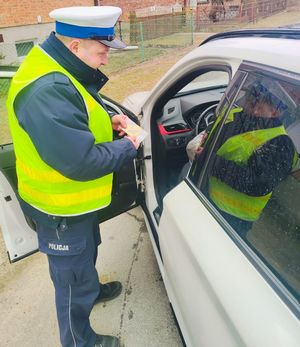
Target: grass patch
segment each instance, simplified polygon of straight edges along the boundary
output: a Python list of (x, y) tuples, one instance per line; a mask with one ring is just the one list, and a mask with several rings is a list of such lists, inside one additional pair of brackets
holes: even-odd
[(11, 141), (11, 137), (8, 125), (8, 118), (6, 106), (6, 101), (10, 83), (10, 79), (0, 79), (0, 144), (4, 144), (12, 142)]
[[(135, 50), (119, 52), (115, 52), (110, 54), (109, 63), (107, 66), (100, 68), (103, 73), (108, 75), (133, 66), (142, 62), (142, 53), (140, 49)], [(164, 49), (154, 47), (145, 50), (144, 61), (150, 60), (165, 53)]]
[(8, 124), (8, 118), (6, 106), (6, 96), (2, 95), (1, 97), (0, 95), (0, 144), (4, 144), (11, 143), (11, 136)]
[[(149, 61), (161, 56), (168, 54), (173, 54), (175, 49), (181, 49), (191, 45), (192, 38), (191, 37), (191, 33), (178, 33), (163, 37), (145, 41), (144, 44), (144, 57), (143, 55), (141, 43), (139, 43), (138, 49), (130, 51), (124, 51), (112, 52), (110, 55), (109, 64), (106, 66), (101, 68), (101, 71), (107, 75), (121, 71), (127, 68), (135, 66), (146, 61)], [(194, 33), (194, 42), (201, 41), (206, 34), (200, 33)]]
[[(170, 35), (154, 39), (145, 41), (145, 47), (160, 47), (173, 48), (184, 47), (188, 45), (191, 45), (192, 41), (192, 34), (190, 33), (178, 33)], [(197, 34), (193, 34), (196, 35), (197, 37)]]
[(2, 78), (4, 79), (0, 79), (0, 97), (4, 97), (7, 96), (8, 91), (9, 89), (10, 83), (10, 79)]
[(126, 97), (135, 92), (151, 90), (155, 84), (166, 72), (173, 65), (184, 55), (195, 47), (190, 46), (182, 49), (175, 49), (169, 50), (169, 54), (164, 55), (137, 65), (128, 69), (124, 69), (115, 74), (107, 75), (111, 78), (109, 81), (100, 92), (118, 102), (122, 102)]

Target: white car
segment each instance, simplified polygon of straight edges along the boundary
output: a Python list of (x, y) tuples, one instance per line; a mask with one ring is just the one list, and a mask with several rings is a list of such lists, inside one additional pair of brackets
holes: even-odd
[[(139, 204), (143, 207), (146, 222), (159, 266), (169, 298), (177, 318), (185, 342), (188, 347), (242, 347), (298, 347), (300, 342), (300, 179), (298, 159), (300, 146), (300, 31), (292, 29), (252, 30), (216, 34), (175, 64), (150, 92), (137, 93), (127, 98), (121, 106), (105, 97), (105, 102), (112, 112), (125, 112), (132, 120), (139, 121), (148, 134), (134, 164), (123, 169), (115, 178), (114, 194), (111, 206), (99, 211), (99, 222), (103, 221)], [(259, 160), (272, 169), (269, 176), (275, 180), (271, 189), (272, 195), (248, 225), (247, 232), (241, 232), (224, 211), (218, 207), (208, 188), (208, 182), (216, 170), (216, 158), (230, 122), (233, 110), (246, 110), (247, 96), (258, 86), (259, 96), (267, 91), (269, 100), (275, 103), (276, 109), (274, 113), (282, 125), (281, 135), (293, 144), (293, 165), (285, 158), (290, 155), (287, 149), (274, 153), (274, 160)], [(23, 215), (15, 195), (16, 181), (13, 144), (0, 147), (0, 223), (11, 263), (37, 251), (37, 240), (33, 222)], [(204, 146), (204, 152), (196, 156), (184, 178), (180, 179), (182, 169), (188, 161), (186, 146), (189, 140), (205, 129), (211, 129)], [(234, 130), (237, 136), (245, 131), (244, 125), (254, 116), (248, 109), (243, 122)], [(240, 185), (248, 177), (236, 176), (229, 166), (222, 170)], [(276, 181), (276, 172), (283, 168), (289, 166), (289, 172)], [(262, 146), (258, 145), (248, 153), (259, 155)], [(258, 182), (252, 189), (260, 187)]]

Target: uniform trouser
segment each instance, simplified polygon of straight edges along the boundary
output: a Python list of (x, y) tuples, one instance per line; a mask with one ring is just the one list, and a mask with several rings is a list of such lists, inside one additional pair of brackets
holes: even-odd
[(95, 214), (91, 214), (79, 222), (68, 223), (68, 219), (63, 219), (56, 228), (47, 227), (37, 223), (37, 228), (40, 251), (47, 254), (48, 258), (50, 275), (54, 285), (55, 289), (56, 308), (60, 334), (61, 343), (63, 347), (90, 347), (95, 345), (96, 334), (92, 329), (90, 325), (89, 318), (94, 303), (100, 291), (98, 275), (95, 266), (97, 255), (97, 248), (100, 243), (100, 236), (99, 225)]

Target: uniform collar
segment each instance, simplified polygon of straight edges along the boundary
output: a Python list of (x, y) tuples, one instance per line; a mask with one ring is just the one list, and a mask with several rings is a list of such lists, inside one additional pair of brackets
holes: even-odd
[(98, 91), (103, 87), (108, 80), (107, 76), (103, 74), (100, 70), (96, 70), (90, 67), (83, 62), (70, 51), (61, 41), (57, 39), (53, 31), (48, 38), (42, 43), (41, 47), (53, 58), (64, 68), (70, 73), (81, 83), (85, 86), (91, 87), (91, 85)]

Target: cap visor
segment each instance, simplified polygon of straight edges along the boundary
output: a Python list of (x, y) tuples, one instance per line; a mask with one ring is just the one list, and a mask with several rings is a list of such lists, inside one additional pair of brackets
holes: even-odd
[(123, 49), (127, 47), (126, 44), (118, 39), (115, 38), (115, 39), (111, 41), (102, 40), (98, 41), (105, 45), (111, 48), (118, 49)]

